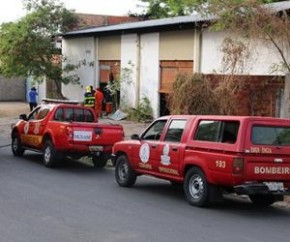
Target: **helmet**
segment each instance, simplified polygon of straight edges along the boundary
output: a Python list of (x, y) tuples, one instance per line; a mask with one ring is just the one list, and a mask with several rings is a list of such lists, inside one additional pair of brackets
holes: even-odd
[(86, 92), (91, 92), (91, 87), (90, 86), (86, 86)]

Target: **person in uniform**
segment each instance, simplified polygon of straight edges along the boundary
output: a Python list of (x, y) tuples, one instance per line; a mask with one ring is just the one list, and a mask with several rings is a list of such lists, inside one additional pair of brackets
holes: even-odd
[(92, 91), (92, 90), (91, 86), (86, 86), (86, 91), (84, 95), (84, 106), (92, 108), (94, 108), (95, 104), (95, 97)]
[(104, 97), (104, 95), (100, 88), (98, 86), (98, 89), (97, 87), (94, 95), (95, 97), (95, 110), (98, 116), (98, 117), (102, 117), (102, 108)]

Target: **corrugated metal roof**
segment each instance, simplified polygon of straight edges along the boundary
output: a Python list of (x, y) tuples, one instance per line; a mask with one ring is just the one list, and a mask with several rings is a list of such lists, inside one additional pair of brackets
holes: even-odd
[(86, 35), (94, 33), (99, 33), (117, 31), (134, 30), (138, 29), (139, 30), (151, 28), (162, 27), (170, 25), (178, 25), (187, 24), (204, 21), (209, 21), (213, 19), (213, 17), (203, 17), (196, 15), (191, 15), (189, 16), (183, 16), (170, 18), (166, 18), (154, 20), (148, 20), (137, 22), (126, 23), (122, 24), (105, 26), (86, 29), (69, 32), (66, 33), (62, 36), (82, 35)]
[[(67, 37), (71, 36), (70, 37), (82, 35), (93, 35), (99, 33), (122, 32), (131, 31), (129, 32), (138, 31), (143, 31), (147, 29), (151, 29), (162, 28), (169, 26), (176, 26), (187, 25), (200, 22), (209, 21), (216, 19), (216, 17), (212, 16), (202, 16), (197, 14), (195, 15), (183, 16), (153, 20), (148, 20), (144, 21), (127, 23), (107, 26), (97, 27), (79, 30), (68, 32), (61, 36)], [(280, 11), (290, 9), (290, 1), (284, 1), (282, 2), (273, 3), (265, 5), (266, 7), (271, 9), (274, 11)]]

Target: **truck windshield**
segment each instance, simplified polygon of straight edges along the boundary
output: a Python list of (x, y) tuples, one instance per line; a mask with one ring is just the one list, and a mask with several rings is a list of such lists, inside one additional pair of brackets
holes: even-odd
[(253, 144), (260, 145), (290, 145), (290, 127), (282, 127), (266, 126), (262, 126), (256, 125), (252, 127), (251, 140)]

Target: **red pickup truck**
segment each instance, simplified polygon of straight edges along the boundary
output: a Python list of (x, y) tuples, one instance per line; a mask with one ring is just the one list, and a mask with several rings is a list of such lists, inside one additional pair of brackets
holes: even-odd
[(183, 184), (186, 199), (192, 206), (205, 206), (216, 201), (222, 201), (224, 191), (241, 195), (248, 195), (252, 202), (257, 205), (266, 206), (283, 199), (285, 194), (290, 194), (290, 119), (284, 119), (265, 117), (213, 116), (177, 115), (158, 118), (140, 135), (132, 135), (132, 140), (117, 142), (113, 147), (113, 156), (116, 181), (120, 186), (127, 187), (134, 185), (138, 175), (150, 175), (168, 180), (173, 184)]
[(69, 156), (75, 159), (79, 159), (83, 156), (91, 156), (95, 167), (104, 167), (111, 156), (112, 147), (115, 142), (120, 141), (124, 139), (124, 131), (122, 125), (105, 124), (97, 123), (98, 119), (93, 109), (74, 104), (42, 104), (33, 110), (28, 116), (24, 114), (20, 115), (20, 119), (12, 128), (11, 136), (12, 140), (12, 151), (15, 156), (22, 156), (25, 150), (31, 150), (43, 153), (43, 162), (46, 167), (53, 167), (65, 156)]

